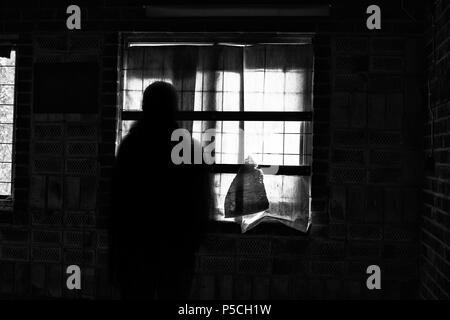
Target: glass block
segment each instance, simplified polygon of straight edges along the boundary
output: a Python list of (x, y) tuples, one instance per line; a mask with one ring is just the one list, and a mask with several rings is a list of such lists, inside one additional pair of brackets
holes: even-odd
[(11, 124), (0, 124), (0, 143), (12, 143), (13, 139), (13, 125)]
[(0, 143), (0, 162), (12, 162), (12, 144), (6, 144), (2, 143), (1, 145)]
[(0, 183), (0, 195), (5, 196), (10, 196), (11, 194), (11, 183)]
[(0, 104), (14, 104), (14, 86), (10, 85), (0, 85)]
[(7, 57), (0, 57), (0, 66), (15, 66), (16, 54), (15, 50), (12, 50), (9, 58)]
[(11, 162), (0, 162), (0, 182), (3, 183), (7, 183), (11, 182), (12, 164)]
[(14, 113), (14, 106), (12, 105), (0, 105), (0, 123), (13, 123)]
[(5, 84), (13, 85), (15, 80), (15, 67), (0, 67), (0, 85)]

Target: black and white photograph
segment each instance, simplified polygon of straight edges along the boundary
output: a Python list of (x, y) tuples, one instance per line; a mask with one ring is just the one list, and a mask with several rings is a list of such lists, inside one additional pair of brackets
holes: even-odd
[(448, 300), (450, 295), (450, 4), (447, 0), (338, 1), (334, 0), (209, 0), (96, 0), (50, 1), (0, 0), (0, 300), (118, 301), (141, 300), (167, 306), (166, 317), (185, 319), (243, 318), (274, 319), (285, 301), (297, 314), (283, 319), (298, 319), (309, 305), (300, 301), (365, 300)]

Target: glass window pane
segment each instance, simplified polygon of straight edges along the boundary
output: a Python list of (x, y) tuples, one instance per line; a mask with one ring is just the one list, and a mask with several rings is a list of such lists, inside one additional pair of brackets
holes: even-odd
[(199, 111), (195, 106), (194, 108), (195, 96), (196, 92), (182, 92), (184, 93), (179, 93), (179, 110), (182, 111)]
[(216, 155), (221, 152), (219, 151), (222, 150), (222, 135), (220, 131), (217, 131), (215, 137), (215, 145)]
[(16, 55), (14, 49), (11, 53), (9, 58), (0, 58), (0, 195), (11, 195), (12, 163), (13, 137), (14, 107), (14, 103), (15, 67), (15, 61)]
[(244, 75), (244, 84), (245, 92), (252, 93), (257, 92), (262, 93), (264, 90), (264, 72), (262, 71), (246, 71)]
[[(139, 47), (127, 48), (128, 54), (124, 66), (123, 109), (140, 111), (143, 89), (155, 81), (163, 80), (174, 84), (179, 95), (179, 109), (185, 111), (273, 111), (277, 112), (290, 111), (312, 111), (312, 57), (310, 48), (305, 46), (255, 45), (242, 50), (236, 47), (231, 50), (236, 56), (223, 49), (217, 51), (217, 47), (204, 47), (188, 48), (183, 46), (171, 47)], [(203, 135), (206, 129), (215, 127), (215, 153), (216, 163), (231, 164), (238, 164), (250, 155), (257, 164), (294, 166), (311, 164), (312, 142), (312, 123), (293, 121), (183, 121), (184, 127), (193, 131), (193, 138), (201, 141), (207, 139)], [(299, 212), (308, 212), (308, 180), (301, 177), (263, 176), (270, 205), (268, 212), (292, 218)], [(217, 174), (215, 180), (216, 213), (223, 212), (224, 200), (235, 174)], [(1, 106), (1, 99), (10, 101), (13, 91), (7, 94), (3, 87), (0, 97), (0, 121), (12, 122), (9, 109)], [(0, 162), (12, 159), (9, 145), (0, 146)], [(0, 72), (0, 84), (10, 82), (14, 75), (4, 67)], [(122, 135), (126, 135), (134, 121), (122, 121)], [(12, 138), (12, 129), (4, 136)], [(210, 141), (203, 141), (203, 146), (207, 145)], [(9, 187), (0, 185), (0, 189)]]
[(194, 121), (193, 124), (192, 132), (202, 132), (202, 121)]
[(284, 94), (282, 93), (265, 93), (264, 96), (264, 106), (262, 111), (283, 111), (284, 107)]
[(267, 134), (276, 133), (281, 133), (285, 132), (283, 130), (284, 122), (278, 121), (265, 121), (263, 124), (264, 128), (264, 132)]
[(3, 163), (0, 162), (0, 182), (4, 183), (8, 183), (11, 181), (12, 163), (9, 162)]
[(251, 156), (251, 157), (256, 164), (262, 164), (263, 162), (263, 154), (261, 153), (251, 153), (249, 152), (247, 156), (247, 152), (246, 155), (244, 158), (244, 159), (248, 157), (249, 156)]
[(240, 74), (239, 74), (235, 72), (224, 72), (224, 91), (238, 92), (241, 91)]
[(222, 132), (227, 133), (239, 133), (239, 121), (223, 121), (222, 124), (223, 128)]
[[(269, 203), (269, 207), (266, 212), (284, 217), (288, 219), (293, 218), (303, 213), (307, 213), (309, 209), (309, 185), (310, 177), (271, 175), (264, 175), (263, 178), (264, 185)], [(215, 186), (215, 218), (219, 220), (224, 220), (224, 206), (225, 198), (235, 176), (235, 174), (217, 174), (214, 176)]]
[(16, 54), (14, 49), (11, 53), (9, 58), (5, 57), (0, 57), (0, 66), (10, 66), (15, 67)]
[[(224, 111), (222, 110), (223, 104), (223, 93), (221, 92), (203, 92), (202, 95), (202, 110), (200, 111)], [(234, 110), (226, 110), (229, 111), (236, 111)], [(232, 105), (230, 108), (233, 109)], [(196, 104), (197, 106), (197, 101)]]
[(13, 125), (11, 124), (0, 124), (0, 143), (12, 143), (13, 135)]
[(284, 72), (280, 71), (266, 71), (265, 75), (264, 84), (264, 92), (269, 93), (280, 93), (284, 92), (285, 75)]
[(222, 153), (220, 162), (218, 161), (216, 161), (216, 163), (225, 164), (231, 164), (238, 163), (239, 161), (239, 156), (238, 154), (226, 153)]
[(285, 111), (292, 111), (290, 112), (298, 111), (302, 111), (303, 105), (303, 94), (291, 93), (285, 95), (284, 100), (285, 98)]
[(12, 162), (12, 144), (2, 144), (4, 143), (0, 144), (0, 162)]
[(263, 136), (261, 132), (255, 133), (250, 132), (247, 130), (245, 130), (245, 140), (244, 151), (246, 155), (251, 155), (254, 160), (256, 161), (255, 157), (253, 156), (256, 154), (262, 154), (263, 152)]
[(253, 93), (245, 91), (244, 97), (245, 111), (261, 111), (263, 110), (264, 100), (264, 94), (263, 92), (257, 93)]
[(284, 153), (287, 154), (299, 154), (300, 152), (300, 134), (286, 134), (284, 137)]
[(283, 155), (281, 154), (263, 154), (263, 160), (261, 164), (266, 165), (279, 165), (283, 163)]
[[(244, 121), (243, 124), (244, 131), (240, 129), (241, 123), (238, 121), (212, 121), (207, 122), (203, 121), (194, 121), (192, 129), (198, 139), (204, 134), (207, 128), (216, 129), (212, 133), (215, 137), (215, 144), (216, 158), (222, 153), (237, 155), (243, 142), (243, 152), (242, 157), (229, 156), (223, 157), (220, 163), (238, 164), (250, 155), (256, 163), (261, 164), (263, 159), (265, 164), (280, 165), (299, 165), (299, 162), (310, 161), (311, 145), (312, 132), (305, 122), (261, 121)], [(282, 133), (286, 128), (296, 133)], [(295, 157), (282, 157), (289, 154), (298, 156)], [(210, 141), (204, 141), (204, 146), (208, 145)], [(299, 155), (304, 156), (301, 161)], [(275, 156), (264, 157), (271, 154)]]
[[(195, 91), (202, 91), (203, 89), (203, 72), (199, 71), (196, 72), (195, 81)], [(189, 80), (193, 81), (190, 79), (189, 79)]]
[(139, 69), (143, 67), (143, 63), (144, 51), (142, 47), (131, 47), (127, 49), (128, 57), (128, 59), (126, 67), (128, 69)]
[[(143, 89), (145, 90), (146, 87), (155, 82), (164, 80), (164, 76), (162, 70), (160, 69), (156, 69), (154, 70), (144, 70), (143, 83)], [(172, 83), (172, 81), (170, 79), (168, 82)]]
[(239, 93), (231, 92), (224, 92), (223, 95), (223, 111), (239, 111), (240, 109), (240, 95)]
[(283, 134), (279, 134), (267, 133), (264, 136), (264, 142), (263, 140), (264, 146), (263, 145), (264, 150), (264, 153), (277, 153), (282, 154), (283, 152)]
[(230, 134), (226, 133), (222, 135), (222, 149), (217, 149), (217, 152), (232, 153), (236, 153), (239, 149), (238, 150), (239, 144), (239, 134)]
[(0, 104), (13, 104), (14, 102), (14, 86), (10, 85), (0, 85)]
[(134, 125), (135, 121), (122, 121), (122, 129), (121, 135), (123, 139), (129, 132), (133, 125)]
[(312, 86), (312, 72), (298, 72), (288, 71), (290, 72), (286, 72), (286, 86), (285, 91), (288, 93), (304, 93), (311, 92)]
[(300, 162), (300, 158), (299, 155), (284, 155), (284, 163), (282, 163), (286, 166), (298, 166), (300, 165), (299, 160)]
[(130, 90), (137, 90), (142, 91), (143, 89), (143, 81), (142, 76), (143, 78), (142, 70), (138, 70), (132, 69), (134, 70), (126, 70), (126, 75), (125, 73), (126, 78), (125, 85), (125, 89)]
[(13, 67), (0, 67), (0, 84), (8, 84), (12, 85), (14, 84), (15, 74), (15, 68)]
[(131, 111), (136, 111), (141, 110), (142, 95), (142, 91), (125, 91), (124, 102), (124, 110)]
[(301, 122), (293, 121), (286, 121), (285, 124), (285, 133), (300, 133), (300, 126)]
[(11, 183), (0, 183), (0, 195), (7, 196), (11, 195)]
[(14, 106), (12, 105), (0, 105), (0, 123), (13, 123), (14, 110)]

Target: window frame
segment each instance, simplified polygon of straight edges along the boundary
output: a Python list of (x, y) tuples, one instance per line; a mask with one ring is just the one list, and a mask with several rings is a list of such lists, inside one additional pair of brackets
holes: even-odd
[[(125, 51), (132, 42), (171, 44), (178, 43), (201, 44), (216, 44), (220, 43), (247, 44), (278, 44), (313, 43), (314, 33), (270, 33), (248, 32), (233, 32), (229, 33), (217, 32), (186, 33), (182, 32), (167, 33), (160, 32), (147, 32), (142, 33), (120, 33), (121, 49), (119, 59), (119, 81), (118, 100), (119, 104), (117, 132), (117, 137), (116, 142), (118, 147), (121, 139), (122, 121), (136, 121), (142, 118), (142, 111), (123, 110), (123, 90), (125, 82), (124, 75), (124, 67), (126, 56)], [(289, 112), (281, 111), (204, 111), (178, 111), (176, 115), (176, 120), (201, 121), (305, 121), (310, 122), (312, 131), (314, 124), (313, 120), (314, 112), (314, 97), (312, 97), (312, 111)], [(293, 166), (277, 165), (278, 171), (277, 175), (296, 176), (312, 176), (312, 166), (313, 156), (311, 153), (311, 165), (305, 165)], [(210, 165), (212, 173), (237, 173), (241, 164), (216, 164)], [(312, 87), (314, 87), (314, 68), (313, 68)], [(263, 168), (269, 165), (260, 165)], [(313, 65), (314, 67), (314, 54), (313, 56)]]
[(13, 35), (0, 35), (0, 46), (7, 46), (11, 47), (11, 54), (13, 50), (15, 52), (14, 71), (14, 81), (13, 96), (14, 98), (12, 106), (13, 110), (12, 131), (12, 139), (11, 144), (12, 148), (11, 153), (11, 164), (10, 195), (0, 195), (0, 210), (11, 209), (13, 204), (14, 198), (15, 163), (16, 133), (17, 104), (18, 91), (17, 90), (17, 84), (18, 74), (17, 69), (18, 51), (17, 46), (14, 40), (18, 38), (17, 36)]

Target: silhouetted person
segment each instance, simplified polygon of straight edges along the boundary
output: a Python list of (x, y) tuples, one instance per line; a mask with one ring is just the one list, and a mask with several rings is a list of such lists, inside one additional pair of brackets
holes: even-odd
[(125, 299), (139, 298), (176, 299), (188, 298), (193, 273), (195, 253), (203, 235), (207, 218), (208, 202), (210, 186), (205, 168), (201, 166), (185, 165), (174, 165), (171, 160), (171, 149), (177, 142), (171, 142), (171, 133), (179, 127), (173, 117), (177, 106), (177, 94), (173, 86), (165, 82), (155, 82), (146, 88), (143, 97), (143, 119), (136, 123), (119, 147), (114, 173), (113, 192), (113, 212), (111, 228), (111, 246), (113, 273)]

